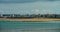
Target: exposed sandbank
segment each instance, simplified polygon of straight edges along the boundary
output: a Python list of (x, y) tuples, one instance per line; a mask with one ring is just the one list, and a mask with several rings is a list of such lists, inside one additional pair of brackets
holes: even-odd
[(37, 18), (25, 19), (17, 19), (5, 18), (0, 18), (0, 20), (4, 20), (11, 21), (60, 21), (60, 19), (56, 18)]

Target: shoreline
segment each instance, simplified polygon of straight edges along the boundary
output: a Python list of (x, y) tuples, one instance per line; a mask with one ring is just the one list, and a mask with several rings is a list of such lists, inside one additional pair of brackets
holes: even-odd
[(15, 19), (9, 18), (0, 18), (0, 20), (11, 21), (28, 21), (29, 23), (29, 21), (33, 22), (31, 21), (35, 22), (40, 21), (38, 22), (45, 21), (60, 21), (60, 19), (58, 18), (37, 18), (25, 19), (26, 18), (22, 19), (18, 19), (14, 18)]

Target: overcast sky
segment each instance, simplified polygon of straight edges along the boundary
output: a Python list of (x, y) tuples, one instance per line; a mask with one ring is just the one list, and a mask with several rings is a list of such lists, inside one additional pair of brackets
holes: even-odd
[(14, 14), (60, 14), (60, 0), (0, 0), (0, 13), (5, 14), (11, 14), (9, 13)]

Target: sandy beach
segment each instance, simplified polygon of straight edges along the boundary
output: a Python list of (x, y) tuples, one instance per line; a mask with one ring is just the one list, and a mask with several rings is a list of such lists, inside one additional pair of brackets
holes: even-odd
[(37, 18), (25, 19), (16, 19), (4, 18), (0, 18), (0, 20), (4, 20), (11, 21), (60, 21), (60, 19), (56, 18)]

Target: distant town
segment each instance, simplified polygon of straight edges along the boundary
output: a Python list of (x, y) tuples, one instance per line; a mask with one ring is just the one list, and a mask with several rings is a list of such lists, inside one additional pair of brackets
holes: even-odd
[(32, 15), (27, 14), (23, 15), (17, 14), (0, 14), (0, 18), (60, 18), (60, 14), (36, 14), (38, 15), (34, 14), (30, 14)]

